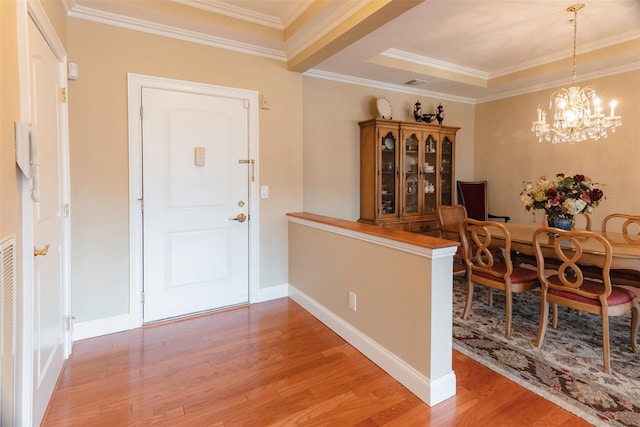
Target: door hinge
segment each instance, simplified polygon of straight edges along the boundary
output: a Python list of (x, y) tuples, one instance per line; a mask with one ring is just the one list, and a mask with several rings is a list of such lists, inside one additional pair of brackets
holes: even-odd
[(71, 330), (72, 322), (76, 319), (75, 316), (69, 315), (68, 314), (65, 318), (65, 325), (66, 331), (70, 331)]
[(141, 303), (144, 304), (145, 304), (145, 294), (144, 290), (141, 294)]
[(60, 101), (64, 103), (68, 102), (67, 101), (67, 89), (65, 88), (61, 88), (60, 93)]
[(240, 159), (238, 162), (241, 164), (251, 164), (251, 181), (254, 182), (255, 180), (255, 160), (253, 159)]
[(144, 199), (142, 198), (138, 198), (138, 200), (140, 203), (141, 208), (141, 212), (144, 213)]
[(140, 105), (140, 109), (139, 111), (141, 120), (143, 117), (143, 107), (144, 106)]
[(70, 215), (70, 205), (67, 203), (63, 205), (63, 216), (65, 217), (69, 217)]

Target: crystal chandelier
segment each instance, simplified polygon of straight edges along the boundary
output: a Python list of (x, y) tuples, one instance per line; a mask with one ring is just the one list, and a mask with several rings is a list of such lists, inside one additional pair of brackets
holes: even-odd
[(615, 128), (622, 125), (621, 117), (615, 115), (616, 100), (610, 102), (610, 115), (604, 116), (600, 102), (593, 87), (587, 86), (582, 88), (575, 86), (576, 74), (576, 58), (577, 12), (586, 5), (580, 3), (568, 7), (567, 11), (574, 13), (573, 54), (573, 86), (555, 91), (550, 97), (549, 108), (554, 104), (553, 124), (547, 123), (545, 111), (538, 107), (537, 112), (537, 120), (532, 122), (532, 129), (541, 143), (543, 138), (547, 141), (555, 144), (563, 142), (574, 143), (584, 141), (590, 138), (594, 140), (607, 137), (607, 131), (610, 127), (612, 132), (615, 132)]

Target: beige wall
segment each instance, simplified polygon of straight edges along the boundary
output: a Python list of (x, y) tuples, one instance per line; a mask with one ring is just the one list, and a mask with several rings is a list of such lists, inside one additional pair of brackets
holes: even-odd
[[(356, 221), (359, 217), (359, 129), (358, 122), (377, 117), (376, 102), (378, 96), (384, 96), (393, 104), (393, 120), (413, 121), (413, 107), (417, 99), (421, 101), (423, 112), (434, 112), (439, 100), (425, 97), (327, 80), (306, 76), (304, 82), (304, 211)], [(456, 139), (456, 178), (462, 180), (471, 179), (473, 175), (473, 147), (474, 105), (442, 100), (445, 111), (444, 125), (461, 127)]]
[[(552, 144), (544, 141), (540, 144), (531, 130), (531, 121), (536, 118), (537, 105), (547, 108), (552, 89), (545, 90), (479, 105), (476, 110), (474, 175), (476, 179), (485, 179), (489, 181), (489, 198), (490, 212), (500, 215), (510, 215), (514, 221), (531, 222), (532, 216), (518, 200), (524, 181), (537, 178), (542, 175), (553, 176), (560, 172), (571, 175), (580, 173), (590, 177), (595, 181), (606, 184), (603, 188), (606, 198), (593, 213), (593, 228), (599, 228), (602, 218), (609, 213), (618, 212), (640, 213), (640, 200), (637, 196), (640, 183), (638, 168), (640, 164), (640, 70), (578, 83), (580, 87), (592, 85), (604, 103), (615, 97), (618, 102), (617, 112), (622, 115), (623, 125), (605, 139), (574, 144)], [(541, 221), (542, 213), (538, 211), (537, 222)]]
[(302, 210), (302, 78), (299, 74), (286, 71), (282, 62), (95, 23), (69, 18), (67, 31), (69, 60), (79, 65), (79, 80), (69, 82), (71, 187), (72, 211), (72, 295), (73, 313), (79, 323), (129, 313), (128, 147), (127, 130), (127, 72), (259, 91), (271, 96), (272, 106), (270, 110), (259, 110), (259, 182), (270, 186), (270, 198), (259, 200), (261, 225), (259, 287), (287, 284), (287, 237), (285, 212)]

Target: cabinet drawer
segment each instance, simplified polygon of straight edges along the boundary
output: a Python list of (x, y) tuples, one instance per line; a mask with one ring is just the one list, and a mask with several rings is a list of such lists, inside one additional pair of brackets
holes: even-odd
[(410, 224), (410, 231), (416, 233), (428, 234), (433, 235), (437, 235), (439, 232), (439, 228), (438, 221), (433, 220), (431, 221), (417, 221)]
[(387, 228), (398, 230), (405, 230), (405, 224), (397, 222), (395, 223), (381, 224), (382, 227)]

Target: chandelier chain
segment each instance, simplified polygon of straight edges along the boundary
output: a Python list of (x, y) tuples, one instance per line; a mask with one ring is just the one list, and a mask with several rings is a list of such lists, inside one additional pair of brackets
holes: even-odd
[(576, 5), (569, 7), (569, 10), (573, 10), (574, 14), (573, 25), (573, 62), (573, 73), (572, 80), (575, 85), (576, 78), (576, 58), (577, 48), (576, 50), (577, 42), (577, 20), (578, 10), (582, 7), (574, 7)]

